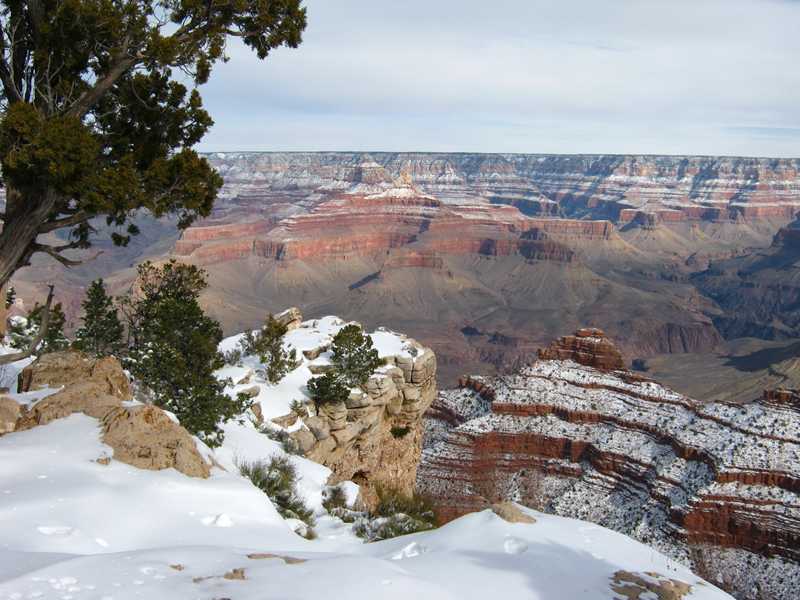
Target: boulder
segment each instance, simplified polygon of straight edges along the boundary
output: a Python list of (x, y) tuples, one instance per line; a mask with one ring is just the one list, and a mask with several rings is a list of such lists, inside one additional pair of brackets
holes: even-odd
[(22, 406), (12, 399), (8, 397), (0, 396), (0, 435), (15, 431), (17, 422), (23, 412)]
[(512, 502), (500, 502), (502, 503), (493, 504), (491, 507), (492, 512), (504, 520), (510, 523), (520, 523), (531, 524), (536, 523), (536, 519), (522, 511), (516, 503)]
[(291, 331), (298, 328), (302, 323), (303, 319), (301, 311), (297, 307), (292, 307), (274, 316), (275, 320), (287, 327), (287, 331)]
[(46, 388), (64, 387), (75, 383), (91, 382), (101, 386), (103, 393), (114, 396), (121, 400), (129, 400), (132, 396), (128, 380), (118, 360), (112, 357), (95, 359), (75, 351), (67, 351), (46, 354), (40, 357), (33, 363), (23, 369), (18, 378), (18, 388), (21, 393)]
[(174, 421), (162, 410), (156, 407), (147, 405), (128, 408), (118, 407), (108, 412), (102, 420), (104, 433), (102, 441), (114, 449), (114, 459), (142, 469), (155, 470), (174, 468), (187, 476), (206, 478), (210, 475), (210, 466), (199, 453), (193, 438), (185, 429)]
[(319, 417), (309, 417), (304, 420), (305, 424), (317, 440), (322, 441), (330, 436), (330, 428), (326, 420)]
[(19, 421), (17, 425), (17, 430), (26, 430), (79, 412), (102, 420), (111, 411), (121, 406), (121, 399), (107, 393), (108, 387), (104, 384), (90, 380), (65, 386), (61, 391), (46, 397), (36, 403)]
[(238, 393), (241, 394), (250, 399), (254, 398), (258, 396), (260, 392), (260, 387), (256, 385), (249, 387), (239, 391)]
[(314, 447), (318, 440), (312, 432), (306, 429), (300, 429), (293, 433), (292, 436), (298, 444), (299, 449), (304, 456)]

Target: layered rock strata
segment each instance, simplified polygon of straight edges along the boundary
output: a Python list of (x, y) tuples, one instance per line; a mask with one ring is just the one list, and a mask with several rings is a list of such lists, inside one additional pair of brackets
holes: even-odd
[[(559, 514), (589, 520), (632, 536), (697, 567), (700, 563), (712, 578), (744, 598), (755, 598), (755, 590), (771, 598), (794, 598), (786, 582), (800, 580), (800, 405), (796, 391), (768, 391), (760, 401), (744, 405), (697, 402), (607, 362), (610, 342), (597, 332), (563, 340), (541, 354), (543, 358), (512, 376), (493, 378), (464, 378), (459, 389), (441, 392), (433, 407), (418, 478), (419, 488), (431, 495), (446, 519), (508, 499)], [(745, 576), (741, 573), (744, 561), (751, 561)], [(596, 346), (596, 357), (591, 357), (590, 345)]]

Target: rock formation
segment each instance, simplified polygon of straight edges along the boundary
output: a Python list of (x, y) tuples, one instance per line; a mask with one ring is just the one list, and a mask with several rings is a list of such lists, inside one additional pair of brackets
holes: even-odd
[(378, 485), (410, 493), (415, 489), (416, 472), (422, 447), (422, 417), (436, 397), (436, 357), (434, 353), (413, 340), (406, 340), (412, 349), (409, 355), (400, 355), (388, 358), (386, 366), (380, 368), (367, 381), (364, 392), (354, 391), (345, 403), (320, 405), (315, 416), (302, 418), (305, 426), (291, 434), (305, 456), (332, 469), (335, 476), (331, 483), (347, 480), (352, 480), (361, 486), (362, 497), (368, 504), (375, 500), (374, 490)]
[(800, 394), (790, 390), (771, 391), (752, 404), (701, 403), (671, 391), (650, 380), (621, 369), (608, 339), (596, 331), (582, 332), (559, 342), (540, 354), (540, 360), (512, 376), (464, 379), (459, 389), (440, 392), (426, 425), (426, 445), (418, 475), (419, 488), (431, 495), (446, 519), (508, 499), (563, 515), (589, 520), (632, 536), (700, 569), (742, 598), (754, 598), (755, 589), (771, 598), (788, 599), (786, 582), (800, 578)]
[[(93, 359), (77, 352), (70, 351), (43, 355), (19, 374), (19, 392), (59, 388), (54, 392), (28, 406), (18, 404), (9, 398), (0, 398), (0, 434), (30, 429), (76, 413), (81, 413), (100, 420), (102, 429), (102, 441), (113, 449), (113, 459), (141, 468), (155, 470), (173, 468), (189, 476), (206, 477), (210, 476), (210, 466), (200, 454), (191, 435), (163, 410), (153, 406), (122, 404), (132, 398), (128, 380), (116, 358)], [(97, 461), (107, 464), (111, 457), (102, 456)]]

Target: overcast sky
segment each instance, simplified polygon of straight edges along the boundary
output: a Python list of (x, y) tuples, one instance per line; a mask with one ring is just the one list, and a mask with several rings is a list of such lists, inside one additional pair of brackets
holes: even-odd
[(306, 0), (309, 24), (299, 49), (278, 49), (263, 63), (243, 47), (230, 46), (231, 62), (218, 68), (202, 92), (216, 124), (202, 144), (202, 150), (345, 150), (712, 154), (800, 157), (800, 0)]

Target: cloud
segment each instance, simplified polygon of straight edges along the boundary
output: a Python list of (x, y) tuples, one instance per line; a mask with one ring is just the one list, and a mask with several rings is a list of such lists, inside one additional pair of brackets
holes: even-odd
[(280, 49), (262, 63), (242, 46), (230, 46), (231, 61), (218, 69), (202, 92), (217, 124), (202, 145), (208, 150), (259, 149), (330, 149), (555, 152), (623, 152), (800, 155), (793, 136), (763, 136), (763, 129), (791, 129), (800, 126), (800, 71), (796, 67), (800, 38), (794, 31), (800, 16), (800, 3), (774, 0), (547, 0), (404, 0), (307, 0), (310, 22), (303, 45), (298, 50)]

